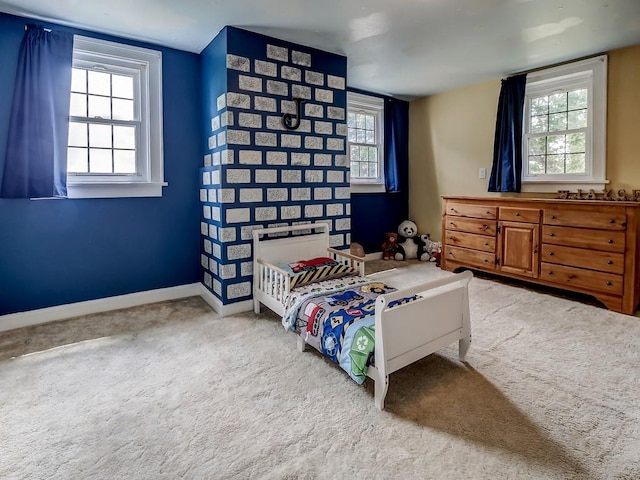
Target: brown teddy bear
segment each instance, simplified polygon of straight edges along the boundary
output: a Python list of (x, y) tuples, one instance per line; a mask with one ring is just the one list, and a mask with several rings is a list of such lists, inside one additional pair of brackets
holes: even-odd
[(383, 260), (389, 260), (395, 258), (395, 254), (399, 251), (398, 244), (398, 234), (395, 232), (389, 232), (385, 234), (385, 240), (382, 245)]

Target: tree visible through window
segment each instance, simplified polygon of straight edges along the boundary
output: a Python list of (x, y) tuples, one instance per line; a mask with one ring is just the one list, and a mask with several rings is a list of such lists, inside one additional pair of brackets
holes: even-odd
[(81, 68), (73, 68), (72, 78), (68, 154), (68, 174), (136, 174), (138, 170), (136, 164), (136, 148), (140, 123), (137, 119), (139, 110), (139, 106), (134, 95), (134, 82), (138, 80), (132, 75), (117, 74)]
[(536, 97), (531, 99), (530, 118), (530, 133), (528, 139), (528, 151), (529, 173), (534, 174), (586, 174), (585, 156), (586, 152), (586, 129), (588, 125), (587, 120), (588, 94), (586, 89), (575, 90)]
[(351, 174), (352, 178), (377, 179), (379, 175), (378, 170), (378, 151), (376, 135), (376, 116), (362, 112), (354, 113), (348, 113), (348, 137), (350, 145), (350, 152)]

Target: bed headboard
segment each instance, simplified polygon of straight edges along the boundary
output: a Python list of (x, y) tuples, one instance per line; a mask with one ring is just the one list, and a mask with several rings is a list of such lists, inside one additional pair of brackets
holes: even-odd
[[(328, 224), (321, 222), (310, 224), (279, 227), (253, 230), (254, 261), (259, 259), (272, 264), (289, 263), (299, 260), (308, 259), (316, 257), (327, 256), (327, 249), (329, 245), (329, 228)], [(278, 238), (268, 238), (268, 236), (281, 236)]]

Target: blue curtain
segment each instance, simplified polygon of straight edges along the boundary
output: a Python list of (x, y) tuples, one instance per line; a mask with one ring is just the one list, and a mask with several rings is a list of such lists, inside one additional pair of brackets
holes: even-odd
[(409, 103), (401, 100), (389, 98), (385, 100), (385, 127), (384, 131), (385, 151), (385, 184), (387, 192), (401, 192), (404, 186), (402, 184), (399, 172), (408, 170), (409, 117)]
[(488, 191), (493, 192), (520, 192), (521, 186), (523, 113), (526, 79), (526, 73), (502, 80), (496, 123), (493, 163)]
[(73, 49), (73, 35), (69, 33), (49, 31), (29, 24), (20, 47), (18, 66), (9, 126), (9, 134), (0, 196), (4, 198), (22, 198), (67, 197), (66, 181), (69, 110)]

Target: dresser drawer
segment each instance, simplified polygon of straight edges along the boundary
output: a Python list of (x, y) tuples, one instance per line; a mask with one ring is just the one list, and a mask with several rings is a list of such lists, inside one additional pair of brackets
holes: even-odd
[(450, 230), (459, 231), (483, 235), (494, 236), (496, 235), (496, 228), (497, 222), (495, 221), (451, 216), (447, 215), (445, 219), (445, 229)]
[(531, 223), (539, 223), (540, 219), (540, 210), (538, 209), (523, 208), (507, 207), (499, 207), (499, 219), (506, 221), (524, 222)]
[(541, 261), (545, 262), (595, 270), (609, 273), (620, 274), (624, 274), (624, 254), (620, 253), (614, 253), (555, 245), (545, 244), (542, 247)]
[(471, 266), (477, 266), (484, 269), (495, 270), (495, 254), (468, 249), (449, 246), (445, 246), (446, 256), (446, 260), (452, 262), (457, 262)]
[[(542, 231), (542, 243), (570, 246), (598, 250), (623, 253), (625, 250), (625, 232), (619, 231), (595, 230), (583, 228), (562, 227), (558, 226), (544, 225)], [(589, 256), (589, 251), (584, 254)]]
[(486, 236), (447, 230), (444, 239), (445, 243), (449, 245), (457, 246), (494, 253), (496, 243), (495, 238)]
[(549, 225), (574, 226), (572, 227), (591, 228), (613, 230), (626, 230), (626, 213), (621, 209), (617, 209), (605, 212), (601, 211), (574, 210), (560, 209), (545, 209), (543, 216), (543, 223)]
[(488, 207), (480, 205), (463, 204), (455, 203), (447, 203), (446, 208), (446, 215), (450, 215), (488, 219), (495, 220), (497, 217), (497, 207)]
[(567, 288), (572, 286), (592, 291), (616, 295), (622, 295), (623, 289), (623, 276), (607, 273), (599, 272), (578, 268), (552, 264), (542, 262), (541, 268), (540, 278), (550, 282), (556, 283), (563, 288)]

